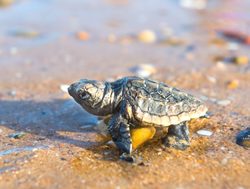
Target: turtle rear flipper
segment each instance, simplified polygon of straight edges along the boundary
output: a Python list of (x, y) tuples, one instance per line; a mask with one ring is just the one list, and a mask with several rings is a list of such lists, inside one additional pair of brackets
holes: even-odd
[(190, 143), (188, 127), (186, 122), (184, 122), (177, 125), (171, 125), (169, 128), (167, 136), (163, 139), (163, 142), (166, 146), (175, 148), (179, 150), (185, 150), (188, 146), (189, 148)]
[(131, 154), (132, 152), (132, 140), (131, 140), (129, 124), (128, 124), (126, 119), (122, 117), (119, 113), (112, 115), (109, 125), (109, 127), (108, 129), (112, 138), (112, 139), (116, 145), (121, 151), (123, 153)]

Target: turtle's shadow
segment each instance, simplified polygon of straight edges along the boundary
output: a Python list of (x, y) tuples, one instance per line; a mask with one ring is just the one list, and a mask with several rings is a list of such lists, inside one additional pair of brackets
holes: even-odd
[(53, 99), (55, 100), (40, 102), (35, 101), (15, 100), (11, 101), (9, 100), (0, 100), (0, 125), (9, 128), (18, 132), (21, 131), (32, 134), (36, 138), (42, 138), (61, 142), (75, 145), (86, 149), (90, 149), (99, 144), (101, 143), (94, 140), (90, 140), (83, 137), (87, 135), (91, 135), (91, 132), (96, 132), (93, 128), (85, 129), (84, 130), (84, 126), (91, 125), (95, 125), (98, 121), (96, 117), (88, 113), (81, 108), (71, 99), (64, 100), (60, 99)]
[[(105, 145), (104, 141), (97, 140), (91, 136), (100, 136), (93, 127), (88, 128), (89, 125), (96, 125), (98, 121), (97, 117), (90, 114), (85, 111), (71, 99), (64, 100), (60, 99), (53, 99), (55, 100), (41, 102), (29, 100), (0, 100), (0, 126), (4, 126), (17, 132), (24, 132), (32, 134), (32, 138), (27, 139), (28, 144), (42, 140), (41, 143), (47, 139), (46, 143), (51, 144), (51, 141), (56, 141), (61, 143), (65, 143), (77, 146), (84, 149), (89, 150), (96, 154), (100, 154), (99, 155), (103, 161), (119, 161), (119, 150), (112, 145)], [(26, 138), (19, 139), (25, 142)], [(3, 134), (3, 137), (8, 137), (8, 135)]]

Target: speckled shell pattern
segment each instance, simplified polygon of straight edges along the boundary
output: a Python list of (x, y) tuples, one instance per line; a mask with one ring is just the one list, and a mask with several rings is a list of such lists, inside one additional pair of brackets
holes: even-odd
[(128, 79), (123, 89), (123, 97), (125, 101), (125, 108), (126, 114), (129, 120), (135, 122), (140, 123), (141, 126), (166, 126), (175, 125), (180, 123), (194, 118), (198, 118), (205, 115), (207, 111), (206, 107), (200, 100), (189, 94), (182, 92), (175, 88), (170, 87), (165, 84), (161, 82), (157, 82), (152, 80), (139, 78), (136, 77)]

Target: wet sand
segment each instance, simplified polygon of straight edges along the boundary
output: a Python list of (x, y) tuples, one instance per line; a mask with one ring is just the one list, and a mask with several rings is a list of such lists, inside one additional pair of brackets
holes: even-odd
[[(112, 0), (83, 2), (79, 0), (73, 1), (36, 1), (22, 0), (0, 9), (0, 79), (0, 188), (91, 188), (224, 188), (245, 189), (250, 188), (250, 150), (235, 143), (235, 137), (238, 132), (250, 126), (250, 64), (240, 65), (229, 62), (220, 62), (213, 60), (219, 56), (249, 56), (249, 45), (236, 43), (219, 35), (216, 31), (225, 30), (235, 30), (249, 33), (250, 5), (247, 1), (210, 1), (206, 10), (194, 10), (181, 7), (177, 1), (156, 1), (148, 2), (142, 1)], [(104, 80), (132, 75), (130, 68), (139, 64), (152, 64), (157, 71), (151, 78), (165, 82), (203, 99), (211, 112), (210, 118), (191, 121), (189, 125), (191, 130), (191, 147), (184, 151), (180, 151), (163, 147), (159, 141), (147, 144), (138, 150), (137, 154), (143, 158), (144, 165), (134, 165), (120, 160), (117, 148), (103, 142), (103, 138), (94, 128), (89, 126), (97, 123), (97, 118), (84, 111), (59, 87), (63, 84), (69, 84), (81, 78), (88, 78)], [(158, 39), (152, 43), (144, 43), (136, 38), (137, 34), (144, 29), (153, 30)], [(199, 136), (196, 131), (202, 128), (213, 132), (212, 136)], [(76, 32), (87, 32), (89, 36), (84, 40), (77, 37)], [(179, 39), (178, 43), (167, 42), (164, 32), (168, 31), (167, 39)], [(9, 134), (24, 132), (24, 136), (13, 138)], [(237, 85), (230, 87), (227, 82), (237, 80)]]

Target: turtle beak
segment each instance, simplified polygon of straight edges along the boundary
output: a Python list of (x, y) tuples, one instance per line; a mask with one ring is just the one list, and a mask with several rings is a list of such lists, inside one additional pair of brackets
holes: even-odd
[(68, 93), (73, 97), (75, 93), (75, 92), (74, 88), (75, 90), (74, 84), (71, 84), (68, 88)]

